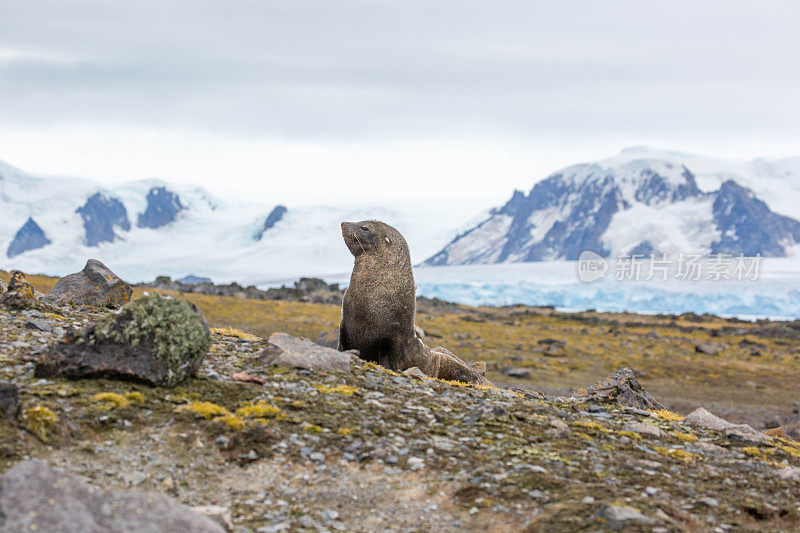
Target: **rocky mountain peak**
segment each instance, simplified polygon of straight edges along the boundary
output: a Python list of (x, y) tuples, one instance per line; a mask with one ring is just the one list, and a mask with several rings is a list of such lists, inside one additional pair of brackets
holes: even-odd
[(144, 212), (139, 215), (137, 223), (137, 227), (156, 229), (171, 223), (175, 221), (179, 212), (185, 209), (179, 196), (165, 187), (152, 187), (147, 195), (147, 206)]
[(33, 218), (29, 217), (16, 234), (7, 250), (7, 257), (12, 258), (27, 251), (41, 248), (52, 243), (45, 235), (43, 231)]
[(96, 246), (103, 242), (112, 242), (118, 238), (115, 229), (130, 231), (130, 223), (126, 209), (120, 200), (107, 196), (99, 192), (88, 198), (84, 205), (74, 211), (82, 217), (85, 234), (85, 241), (88, 246)]

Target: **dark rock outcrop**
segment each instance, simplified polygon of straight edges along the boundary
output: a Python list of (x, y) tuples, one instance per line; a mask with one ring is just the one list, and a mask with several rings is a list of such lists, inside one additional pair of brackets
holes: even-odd
[(262, 226), (254, 236), (254, 240), (261, 240), (265, 232), (272, 228), (275, 224), (281, 220), (287, 211), (286, 207), (282, 205), (276, 205), (266, 218)]
[(132, 294), (132, 288), (109, 269), (102, 263), (94, 259), (89, 259), (82, 271), (68, 275), (60, 279), (52, 289), (42, 298), (46, 302), (58, 305), (66, 305), (71, 304), (83, 306), (110, 307), (118, 307), (128, 302)]
[(61, 376), (74, 379), (89, 378), (106, 378), (142, 382), (152, 385), (172, 387), (194, 374), (206, 356), (210, 340), (210, 327), (197, 306), (191, 303), (162, 297), (156, 294), (140, 298), (125, 306), (121, 312), (108, 314), (95, 324), (78, 333), (50, 346), (35, 368), (35, 374), (40, 377)]
[(19, 229), (7, 250), (7, 257), (12, 258), (25, 252), (41, 248), (52, 243), (45, 235), (43, 231), (33, 218), (29, 217), (20, 229)]
[(784, 246), (800, 242), (800, 221), (773, 213), (765, 203), (755, 197), (752, 191), (741, 186), (730, 179), (722, 184), (712, 207), (715, 224), (720, 234), (720, 239), (712, 244), (712, 253), (721, 254), (753, 256), (758, 255), (769, 257), (782, 257), (786, 255)]
[(23, 461), (7, 471), (0, 479), (0, 532), (38, 531), (45, 532), (78, 533), (110, 531), (129, 531), (170, 532), (189, 531), (207, 533), (221, 533), (225, 530), (215, 522), (162, 494), (115, 491), (108, 491), (85, 483), (74, 476), (57, 471), (43, 463), (34, 461)]
[(82, 217), (85, 234), (85, 241), (88, 246), (96, 246), (103, 242), (112, 242), (118, 238), (115, 229), (130, 231), (130, 223), (125, 206), (118, 199), (106, 196), (98, 192), (89, 198), (84, 205), (75, 211)]
[(630, 368), (625, 367), (618, 370), (586, 389), (576, 391), (576, 396), (583, 400), (599, 403), (615, 403), (622, 406), (646, 410), (661, 410), (665, 407), (645, 390), (637, 380)]
[(7, 382), (0, 382), (0, 417), (9, 420), (14, 419), (19, 407), (19, 395), (17, 386), (13, 383)]
[(198, 283), (188, 283), (181, 281), (172, 281), (168, 276), (160, 276), (153, 282), (143, 286), (164, 290), (232, 297), (259, 300), (279, 300), (334, 304), (341, 304), (343, 291), (338, 284), (328, 284), (319, 278), (302, 278), (294, 283), (294, 287), (283, 286), (279, 288), (272, 288), (265, 290), (261, 290), (254, 286), (244, 287), (235, 282), (230, 284), (215, 284), (209, 281), (205, 281)]
[(300, 368), (317, 371), (335, 371), (350, 372), (350, 363), (352, 356), (352, 352), (341, 352), (337, 350), (321, 346), (307, 339), (294, 337), (287, 334), (278, 332), (271, 335), (268, 340), (268, 347), (260, 354), (260, 359), (264, 364), (292, 368)]
[(147, 196), (147, 206), (144, 212), (138, 215), (137, 227), (156, 229), (171, 223), (175, 221), (179, 212), (185, 209), (178, 195), (170, 191), (164, 187), (155, 187), (150, 189)]

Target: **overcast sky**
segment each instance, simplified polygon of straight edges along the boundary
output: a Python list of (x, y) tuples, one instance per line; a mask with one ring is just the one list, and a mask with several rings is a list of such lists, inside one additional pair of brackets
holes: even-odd
[(564, 165), (612, 155), (629, 145), (648, 145), (727, 158), (800, 156), (800, 0), (545, 1), (377, 0), (72, 1), (0, 0), (0, 159), (32, 172), (83, 176), (106, 182), (152, 177), (201, 184), (221, 196), (258, 197), (269, 203), (388, 202), (405, 199), (471, 199), (496, 204)]

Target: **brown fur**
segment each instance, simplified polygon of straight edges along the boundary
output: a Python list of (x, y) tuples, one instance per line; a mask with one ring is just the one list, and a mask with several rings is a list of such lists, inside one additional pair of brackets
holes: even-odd
[(342, 222), (342, 235), (355, 260), (349, 286), (344, 294), (338, 348), (343, 351), (353, 349), (359, 350), (361, 357), (396, 371), (417, 367), (429, 377), (475, 383), (488, 383), (483, 377), (466, 363), (445, 349), (430, 350), (417, 336), (414, 327), (416, 306), (415, 287), (409, 251), (405, 238), (394, 228), (380, 221), (363, 221), (358, 223)]

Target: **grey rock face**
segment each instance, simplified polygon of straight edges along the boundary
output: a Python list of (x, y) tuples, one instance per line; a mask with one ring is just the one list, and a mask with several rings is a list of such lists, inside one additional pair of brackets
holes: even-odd
[(84, 205), (76, 210), (83, 220), (85, 235), (85, 241), (88, 246), (95, 246), (103, 242), (112, 242), (118, 238), (116, 228), (126, 231), (130, 230), (130, 223), (125, 206), (116, 198), (107, 197), (101, 193), (96, 193), (88, 199)]
[(0, 533), (8, 533), (24, 531), (48, 531), (66, 533), (98, 533), (110, 531), (175, 533), (188, 531), (208, 533), (221, 533), (225, 530), (212, 520), (195, 512), (164, 495), (117, 491), (106, 491), (86, 483), (73, 476), (59, 472), (42, 463), (31, 461), (25, 461), (6, 472), (0, 479)]
[(0, 382), (0, 417), (11, 421), (15, 417), (19, 407), (19, 396), (17, 387), (14, 383), (6, 382)]
[(800, 242), (800, 221), (773, 213), (765, 203), (755, 197), (752, 191), (741, 186), (729, 179), (721, 186), (713, 205), (714, 220), (721, 236), (719, 240), (712, 244), (712, 253), (719, 254), (754, 256), (758, 254), (769, 257), (785, 257), (785, 245)]
[(728, 438), (735, 442), (743, 443), (745, 445), (764, 442), (769, 440), (768, 436), (745, 424), (735, 424), (714, 415), (705, 409), (701, 407), (689, 414), (684, 421), (685, 424), (695, 427), (724, 432)]
[(652, 526), (656, 524), (656, 520), (652, 518), (648, 517), (633, 509), (616, 505), (605, 505), (597, 512), (598, 521), (613, 531), (624, 531), (630, 528)]
[(274, 225), (280, 221), (287, 212), (287, 208), (282, 205), (276, 205), (266, 218), (262, 226), (254, 236), (254, 240), (262, 240), (264, 233), (271, 229)]
[(42, 300), (58, 305), (74, 304), (84, 306), (109, 307), (118, 307), (128, 302), (132, 294), (132, 288), (109, 269), (102, 262), (90, 258), (82, 271), (68, 275), (60, 279)]
[(7, 250), (7, 257), (12, 258), (27, 251), (39, 249), (52, 243), (45, 235), (43, 231), (33, 218), (29, 217), (23, 226), (19, 229)]
[(154, 187), (148, 192), (147, 199), (147, 206), (144, 212), (139, 215), (137, 223), (138, 227), (155, 229), (166, 225), (175, 221), (179, 212), (184, 209), (179, 196), (163, 187)]
[(290, 368), (300, 368), (317, 371), (337, 371), (350, 372), (351, 352), (339, 352), (339, 351), (319, 345), (307, 339), (294, 337), (285, 333), (278, 332), (272, 334), (268, 340), (269, 345), (261, 354), (260, 359), (265, 364)]

